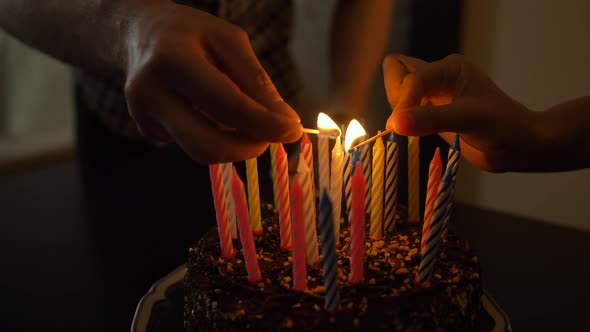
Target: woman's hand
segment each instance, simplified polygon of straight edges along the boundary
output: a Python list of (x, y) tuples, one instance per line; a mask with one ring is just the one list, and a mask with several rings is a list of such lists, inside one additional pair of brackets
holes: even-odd
[(147, 136), (159, 140), (174, 141), (195, 160), (201, 163), (236, 161), (258, 156), (265, 150), (270, 142), (294, 142), (302, 136), (299, 116), (282, 98), (255, 56), (246, 33), (238, 27), (202, 11), (165, 1), (151, 1), (145, 3), (131, 20), (127, 39), (126, 80), (125, 91), (129, 112), (141, 131)]
[(543, 147), (543, 119), (541, 113), (533, 112), (509, 97), (502, 91), (484, 74), (461, 55), (451, 55), (439, 61), (428, 63), (418, 59), (400, 55), (389, 55), (383, 62), (386, 92), (393, 111), (387, 123), (387, 128), (392, 129), (401, 135), (418, 136), (438, 134), (450, 144), (456, 132), (461, 134), (462, 156), (480, 168), (491, 172), (522, 171), (534, 169), (533, 163)]

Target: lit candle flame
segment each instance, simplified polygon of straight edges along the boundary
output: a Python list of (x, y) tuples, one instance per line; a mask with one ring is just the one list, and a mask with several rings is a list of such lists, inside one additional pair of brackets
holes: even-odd
[(341, 135), (341, 131), (338, 125), (326, 114), (322, 112), (321, 111), (318, 115), (317, 120), (317, 126), (320, 131), (321, 134), (333, 135), (334, 136), (339, 136)]
[(345, 137), (344, 144), (345, 151), (349, 151), (355, 142), (360, 138), (366, 135), (366, 131), (356, 119), (352, 119), (347, 128)]

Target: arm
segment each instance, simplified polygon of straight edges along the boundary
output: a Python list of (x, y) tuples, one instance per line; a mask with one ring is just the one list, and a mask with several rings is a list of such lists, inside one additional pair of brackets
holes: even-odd
[(125, 92), (129, 113), (143, 133), (150, 137), (174, 141), (195, 160), (202, 163), (243, 160), (261, 154), (271, 141), (292, 142), (302, 136), (299, 116), (282, 99), (269, 77), (256, 58), (245, 32), (239, 28), (207, 13), (166, 0), (47, 0), (43, 1), (23, 0), (0, 0), (0, 26), (21, 40), (63, 61), (105, 74), (119, 74), (125, 81)]
[(533, 172), (563, 171), (590, 167), (590, 95), (557, 105), (543, 112), (532, 111), (508, 96), (495, 85), (487, 75), (480, 71), (463, 56), (453, 55), (439, 61), (428, 63), (414, 58), (392, 54), (385, 59), (383, 65), (387, 95), (390, 103), (394, 109), (386, 126), (403, 135), (428, 135), (437, 133), (450, 143), (456, 133), (461, 133), (461, 147), (465, 158), (482, 169), (494, 172), (514, 171)]
[(333, 103), (334, 112), (347, 118), (358, 117), (363, 114), (370, 91), (387, 45), (391, 24), (393, 5), (393, 0), (338, 0), (332, 25), (331, 38), (331, 99)]

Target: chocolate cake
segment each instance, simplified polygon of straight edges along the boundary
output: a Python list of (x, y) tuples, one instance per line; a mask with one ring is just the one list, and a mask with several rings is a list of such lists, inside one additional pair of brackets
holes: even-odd
[(220, 248), (217, 230), (212, 229), (191, 248), (188, 263), (188, 271), (185, 281), (185, 327), (188, 332), (199, 331), (234, 331), (248, 329), (259, 331), (331, 331), (381, 330), (404, 331), (472, 331), (482, 309), (481, 302), (482, 288), (478, 258), (468, 241), (460, 239), (450, 232), (443, 242), (432, 278), (427, 285), (415, 286), (414, 281), (420, 260), (419, 246), (422, 224), (397, 223), (397, 229), (382, 240), (366, 240), (365, 284), (352, 286), (348, 281), (350, 239), (347, 225), (342, 225), (338, 255), (338, 264), (341, 288), (341, 309), (335, 312), (329, 312), (324, 309), (324, 290), (321, 263), (308, 268), (308, 292), (296, 292), (292, 290), (292, 274), (291, 253), (280, 250), (278, 223), (277, 217), (270, 204), (262, 208), (264, 232), (255, 239), (263, 281), (257, 284), (249, 284), (239, 243), (235, 243), (238, 253), (231, 259), (220, 258)]

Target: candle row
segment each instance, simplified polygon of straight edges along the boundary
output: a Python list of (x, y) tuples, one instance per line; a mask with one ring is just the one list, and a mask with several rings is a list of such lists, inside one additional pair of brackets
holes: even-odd
[[(366, 133), (357, 121), (353, 120), (348, 126), (343, 148), (340, 136), (336, 137), (330, 158), (328, 152), (329, 142), (327, 137), (318, 135), (318, 186), (321, 194), (320, 215), (320, 232), (324, 257), (334, 257), (340, 231), (342, 203), (344, 198), (351, 234), (350, 258), (351, 270), (349, 280), (352, 284), (364, 282), (365, 221), (366, 215), (370, 215), (369, 238), (380, 239), (384, 232), (394, 231), (398, 186), (398, 161), (399, 153), (397, 136), (392, 132), (385, 143), (379, 137), (372, 146), (366, 145), (358, 149), (351, 149), (352, 145), (365, 137)], [(278, 212), (281, 250), (293, 250), (293, 289), (301, 291), (306, 289), (306, 266), (319, 262), (314, 175), (313, 148), (308, 136), (303, 134), (296, 177), (289, 178), (287, 156), (282, 144), (275, 143), (270, 146), (274, 202)], [(247, 201), (243, 183), (230, 163), (210, 165), (210, 173), (221, 247), (221, 255), (228, 258), (236, 254), (231, 241), (240, 235), (249, 281), (256, 282), (261, 278), (252, 234), (262, 234), (256, 157), (246, 161), (248, 190)], [(422, 284), (430, 278), (441, 238), (446, 230), (451, 208), (451, 199), (459, 155), (458, 136), (449, 153), (449, 163), (443, 176), (437, 149), (429, 174), (425, 215), (421, 248), (422, 256), (419, 273), (415, 282)], [(415, 156), (409, 156), (409, 183), (419, 167), (411, 163)], [(331, 291), (325, 306), (333, 309), (337, 292)], [(417, 154), (418, 150), (416, 140), (410, 140), (407, 152)], [(332, 277), (326, 276), (326, 289), (338, 286)], [(324, 259), (324, 269), (338, 270)], [(409, 188), (410, 200), (418, 189)], [(325, 234), (332, 234), (334, 249), (328, 239)], [(330, 220), (331, 226), (324, 226), (324, 220)], [(410, 201), (410, 211), (415, 203)], [(327, 205), (331, 210), (328, 214)]]

